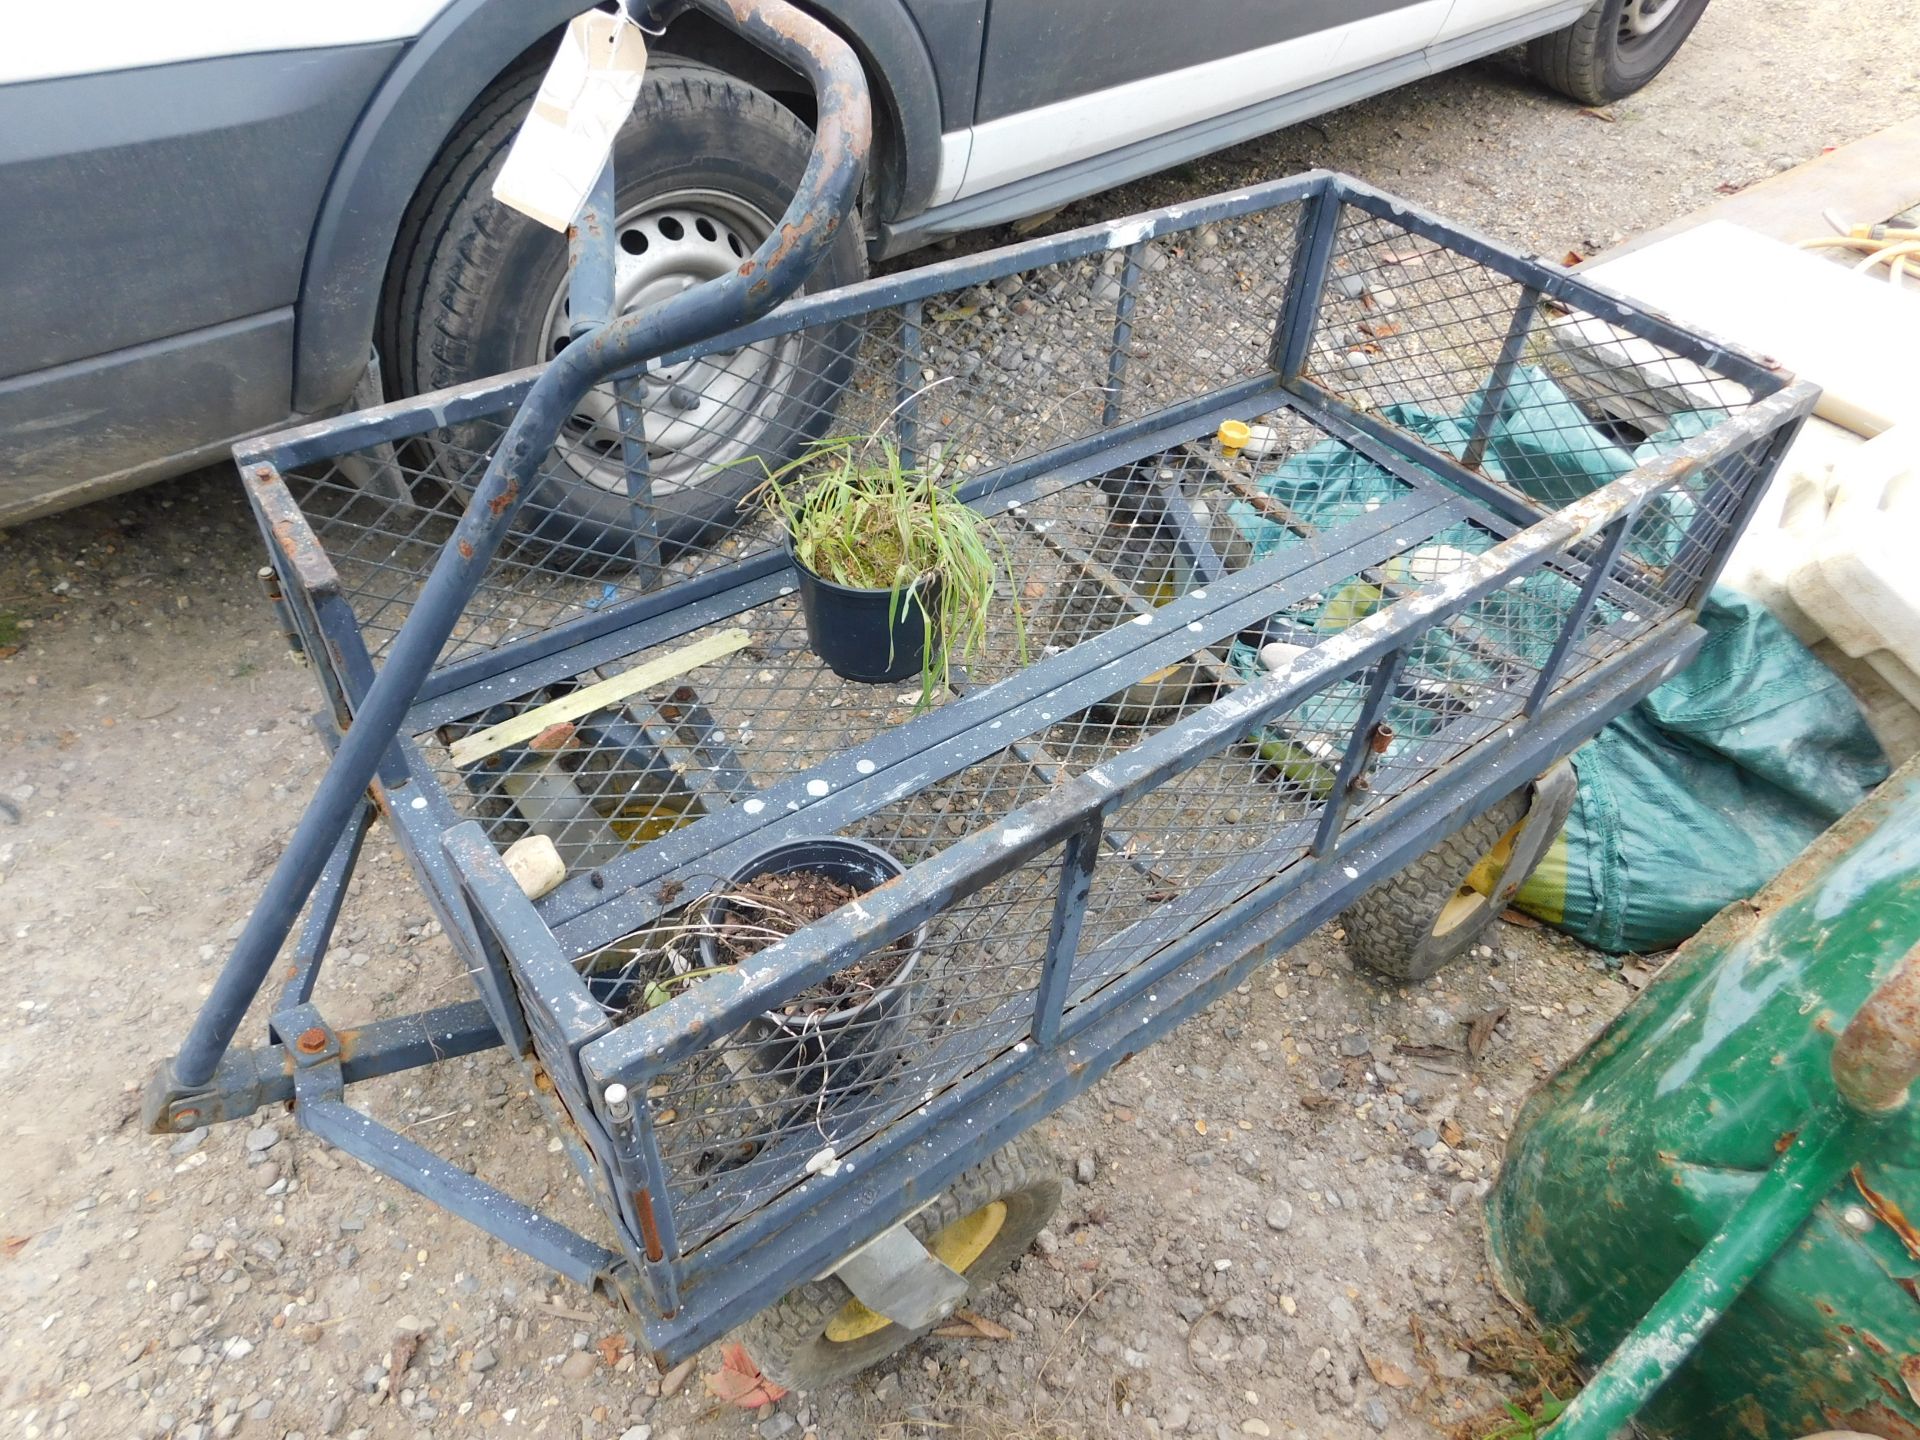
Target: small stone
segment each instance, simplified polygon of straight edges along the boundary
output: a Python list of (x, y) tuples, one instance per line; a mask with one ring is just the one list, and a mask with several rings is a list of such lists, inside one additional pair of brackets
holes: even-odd
[(492, 1345), (483, 1343), (474, 1350), (470, 1364), (471, 1370), (475, 1373), (484, 1374), (495, 1368), (498, 1363), (497, 1353)]
[(1338, 285), (1345, 296), (1350, 299), (1358, 299), (1367, 293), (1368, 287), (1364, 278), (1357, 275), (1343, 275), (1338, 278)]
[(281, 1173), (279, 1163), (270, 1161), (258, 1168), (255, 1177), (256, 1183), (263, 1189), (270, 1188), (279, 1181)]
[(1284, 1231), (1292, 1224), (1294, 1213), (1292, 1204), (1283, 1198), (1275, 1200), (1268, 1208), (1265, 1216), (1268, 1227), (1276, 1231)]
[(1440, 1143), (1440, 1137), (1436, 1129), (1429, 1128), (1418, 1131), (1413, 1135), (1411, 1143), (1417, 1148), (1423, 1150), (1430, 1149)]
[(1242, 1433), (1250, 1436), (1269, 1437), (1273, 1434), (1270, 1427), (1265, 1421), (1255, 1418), (1251, 1418), (1242, 1422), (1241, 1429)]
[(251, 1354), (255, 1347), (251, 1341), (239, 1336), (234, 1336), (227, 1341), (223, 1352), (226, 1359), (233, 1361), (242, 1359)]
[(256, 1421), (265, 1421), (271, 1416), (274, 1406), (274, 1401), (270, 1398), (264, 1398), (252, 1406), (247, 1413), (249, 1419)]
[(176, 1157), (183, 1157), (193, 1152), (204, 1142), (210, 1130), (204, 1126), (186, 1133), (175, 1140), (169, 1148), (169, 1153)]
[(1390, 1413), (1382, 1401), (1376, 1397), (1367, 1401), (1364, 1407), (1364, 1414), (1368, 1424), (1377, 1432), (1386, 1432), (1390, 1422)]
[(264, 1126), (249, 1132), (246, 1141), (246, 1150), (251, 1153), (262, 1153), (279, 1143), (281, 1137), (278, 1131), (270, 1126)]
[(782, 1440), (798, 1428), (793, 1416), (784, 1412), (777, 1412), (760, 1424), (760, 1434), (767, 1440)]
[(637, 1424), (626, 1428), (621, 1434), (618, 1440), (650, 1440), (653, 1432), (652, 1426), (644, 1424)]
[(1075, 1161), (1075, 1179), (1081, 1186), (1090, 1186), (1097, 1176), (1097, 1167), (1094, 1157), (1084, 1153)]
[(670, 1398), (678, 1393), (692, 1373), (697, 1359), (690, 1358), (671, 1369), (661, 1380), (660, 1393), (662, 1398)]
[(1342, 1037), (1339, 1043), (1339, 1051), (1345, 1056), (1353, 1058), (1368, 1056), (1371, 1051), (1371, 1040), (1363, 1032)]
[(872, 1389), (875, 1400), (883, 1402), (890, 1402), (898, 1399), (900, 1392), (900, 1379), (898, 1373), (890, 1371), (874, 1381)]
[(595, 1368), (595, 1358), (590, 1352), (582, 1350), (571, 1353), (560, 1367), (561, 1377), (572, 1380), (582, 1380), (592, 1375)]
[(177, 1362), (188, 1368), (196, 1367), (204, 1361), (204, 1351), (202, 1347), (196, 1344), (190, 1344), (181, 1349), (177, 1354)]
[(337, 1433), (344, 1422), (347, 1400), (345, 1394), (336, 1394), (328, 1400), (322, 1411), (320, 1424), (322, 1436), (331, 1436)]

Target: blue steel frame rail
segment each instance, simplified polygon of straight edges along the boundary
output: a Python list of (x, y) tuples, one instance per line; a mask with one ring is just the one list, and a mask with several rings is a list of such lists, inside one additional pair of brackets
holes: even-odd
[[(1137, 262), (1146, 239), (1297, 198), (1307, 200), (1291, 290), (1275, 330), (1275, 370), (990, 476), (980, 494), (1074, 466), (1094, 474), (1115, 446), (1285, 384), (1296, 407), (1379, 454), (1435, 470), (1489, 510), (1530, 526), (1439, 588), (1399, 603), (948, 851), (877, 894), (858, 926), (832, 919), (761, 955), (744, 990), (722, 976), (634, 1025), (573, 1027), (565, 1049), (593, 1090), (549, 1107), (589, 1184), (613, 1172), (652, 1184), (603, 1199), (621, 1254), (555, 1226), (341, 1105), (344, 1084), (497, 1043), (503, 1013), (517, 1054), (526, 1052), (525, 1030), (498, 945), (548, 958), (534, 993), (549, 1016), (577, 981), (549, 917), (501, 884), (505, 870), (473, 824), (462, 826), (403, 732), (436, 706), (450, 716), (539, 654), (523, 645), (436, 670), (434, 662), (574, 397), (602, 378), (630, 376), (649, 353), (693, 354), (761, 299), (728, 280), (687, 293), (696, 301), (605, 325), (568, 350), (574, 361), (293, 431), (249, 449), (250, 494), (274, 543), (277, 577), (307, 602), (277, 606), (319, 666), (340, 738), (338, 759), (226, 969), (183, 1054), (149, 1092), (149, 1124), (178, 1129), (288, 1098), (335, 1142), (566, 1273), (662, 1316), (645, 1324), (659, 1360), (677, 1359), (751, 1313), (758, 1300), (814, 1273), (1235, 982), (1272, 946), (1291, 942), (1446, 830), (1463, 807), (1526, 782), (1679, 666), (1700, 636), (1683, 613), (1550, 695), (1542, 683), (1503, 735), (1493, 734), (1397, 799), (1321, 822), (1308, 858), (1271, 875), (1248, 874), (1245, 894), (1199, 926), (1168, 934), (1150, 966), (1094, 996), (1074, 993), (1069, 970), (1107, 816), (1340, 677), (1371, 678), (1377, 692), (1410, 637), (1532, 565), (1592, 563), (1576, 624), (1602, 584), (1622, 519), (1650, 495), (1772, 433), (1771, 460), (1811, 406), (1813, 392), (1729, 347), (1717, 348), (1558, 269), (1521, 258), (1345, 178), (1318, 173), (1205, 202), (799, 302), (729, 333), (729, 344), (1117, 244)], [(999, 1056), (914, 1123), (895, 1126), (860, 1148), (860, 1176), (810, 1180), (687, 1260), (674, 1247), (664, 1174), (643, 1113), (607, 1110), (603, 1090), (617, 1075), (650, 1076), (697, 1046), (686, 1002), (742, 1016), (917, 924), (919, 917), (1058, 845), (1066, 851), (1028, 1057)], [(1618, 321), (1771, 397), (1734, 421), (1545, 520), (1462, 465), (1450, 469), (1349, 417), (1298, 368), (1309, 347), (1342, 203), (1383, 214), (1544, 294)], [(332, 569), (280, 480), (282, 468), (466, 416), (493, 412), (525, 402), (378, 676)], [(439, 911), (453, 914), (485, 999), (352, 1031), (332, 1032), (307, 1002), (317, 947), (301, 947), (272, 1030), (285, 1043), (230, 1056), (231, 1036), (317, 879), (309, 937), (323, 943), (365, 819), (369, 783)], [(541, 638), (569, 658), (639, 621), (778, 575), (778, 557), (615, 606)], [(822, 132), (808, 184), (825, 193), (860, 161), (821, 153), (865, 138), (865, 123), (834, 122), (822, 88)], [(833, 231), (812, 222), (775, 238), (810, 265)], [(752, 31), (786, 6), (699, 0)], [(961, 1107), (980, 1124), (946, 1126), (944, 1149), (927, 1137)], [(846, 60), (838, 55), (807, 67), (821, 86)], [(756, 37), (776, 52), (807, 43), (783, 32)], [(685, 1280), (697, 1280), (696, 1305), (679, 1304)], [(1349, 750), (1340, 774), (1360, 774), (1358, 750)], [(563, 924), (570, 952), (584, 932)]]
[(770, 236), (731, 274), (683, 291), (661, 305), (606, 321), (570, 344), (535, 380), (501, 440), (449, 542), (445, 545), (381, 672), (368, 683), (329, 767), (183, 1045), (150, 1084), (143, 1111), (151, 1129), (171, 1128), (168, 1113), (205, 1089), (370, 783), (392, 759), (392, 742), (456, 622), (533, 488), (539, 464), (580, 399), (599, 381), (643, 361), (759, 318), (800, 287), (830, 248), (855, 202), (871, 141), (871, 116), (864, 73), (854, 52), (830, 30), (782, 0), (690, 0), (810, 80), (817, 103), (814, 144), (794, 198)]

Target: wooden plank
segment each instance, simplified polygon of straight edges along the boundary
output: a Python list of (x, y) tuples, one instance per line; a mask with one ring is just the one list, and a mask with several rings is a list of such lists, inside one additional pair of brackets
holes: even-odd
[(1728, 221), (1787, 244), (1831, 232), (1821, 212), (1831, 209), (1848, 223), (1879, 223), (1920, 203), (1920, 116), (1915, 116), (1759, 182), (1662, 227), (1634, 237), (1586, 264), (1608, 261), (1709, 222)]
[(466, 767), (511, 746), (527, 742), (552, 725), (578, 719), (626, 699), (635, 694), (741, 650), (751, 641), (747, 629), (731, 628), (687, 646), (650, 659), (624, 673), (588, 686), (456, 741), (448, 748), (455, 766)]

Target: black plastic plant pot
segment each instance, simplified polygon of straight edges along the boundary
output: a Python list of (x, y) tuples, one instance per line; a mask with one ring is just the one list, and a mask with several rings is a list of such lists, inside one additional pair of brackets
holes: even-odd
[(921, 674), (930, 646), (936, 650), (940, 641), (937, 584), (919, 581), (896, 597), (892, 590), (846, 587), (816, 574), (797, 558), (788, 544), (794, 562), (810, 648), (819, 659), (842, 678), (863, 683), (897, 682)]
[[(755, 1068), (802, 1092), (837, 1098), (880, 1082), (898, 1059), (911, 1012), (912, 981), (927, 932), (924, 926), (895, 943), (895, 953), (905, 950), (898, 967), (885, 984), (855, 1004), (815, 1013), (764, 1012), (744, 1028)], [(863, 895), (905, 872), (902, 864), (887, 852), (862, 840), (835, 838), (798, 839), (773, 846), (739, 868), (707, 909), (708, 932), (700, 937), (700, 964), (713, 969), (729, 963), (715, 936), (730, 915), (740, 913), (729, 902), (726, 891), (767, 875), (808, 872), (830, 877)]]

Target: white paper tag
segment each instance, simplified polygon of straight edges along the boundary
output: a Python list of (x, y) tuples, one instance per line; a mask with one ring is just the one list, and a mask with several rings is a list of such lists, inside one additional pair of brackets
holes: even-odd
[(557, 231), (565, 231), (575, 219), (608, 158), (615, 136), (632, 109), (645, 70), (646, 52), (641, 30), (624, 15), (595, 10), (577, 16), (569, 25), (493, 187), (493, 198)]

